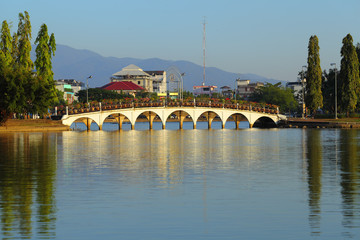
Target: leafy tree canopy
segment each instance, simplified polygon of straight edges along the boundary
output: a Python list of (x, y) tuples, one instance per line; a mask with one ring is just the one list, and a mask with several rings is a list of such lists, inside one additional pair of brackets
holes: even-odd
[(274, 104), (279, 106), (281, 111), (283, 112), (288, 111), (293, 111), (297, 109), (298, 105), (297, 101), (295, 100), (293, 92), (291, 89), (282, 87), (280, 82), (276, 84), (266, 83), (264, 86), (257, 89), (255, 91), (251, 97), (251, 100), (256, 102), (260, 102), (270, 104)]
[[(111, 91), (99, 88), (89, 88), (88, 91), (88, 96), (89, 102), (93, 101), (97, 101), (99, 102), (105, 99), (122, 99), (126, 97), (130, 97), (132, 98), (133, 96), (126, 94), (120, 94), (116, 92)], [(77, 94), (76, 92), (76, 96), (78, 96), (78, 101), (81, 102), (86, 102), (87, 100), (87, 93), (86, 89), (84, 90), (80, 90)]]

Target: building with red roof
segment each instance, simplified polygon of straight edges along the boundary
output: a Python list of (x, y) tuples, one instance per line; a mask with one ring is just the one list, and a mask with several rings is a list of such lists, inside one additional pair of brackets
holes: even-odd
[(137, 92), (145, 91), (146, 90), (142, 87), (132, 82), (128, 81), (122, 81), (118, 82), (111, 82), (99, 88), (108, 90), (126, 94), (127, 93), (133, 95)]

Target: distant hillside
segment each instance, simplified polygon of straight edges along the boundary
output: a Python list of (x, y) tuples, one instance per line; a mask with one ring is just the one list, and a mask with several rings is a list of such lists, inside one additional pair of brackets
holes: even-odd
[[(134, 64), (145, 70), (165, 70), (171, 66), (176, 66), (180, 71), (185, 73), (184, 82), (184, 88), (187, 90), (192, 90), (193, 85), (200, 85), (203, 78), (203, 67), (188, 61), (176, 61), (164, 60), (156, 58), (146, 59), (104, 57), (94, 52), (87, 50), (79, 50), (63, 45), (57, 45), (56, 55), (53, 59), (53, 70), (55, 79), (65, 79), (70, 78), (85, 82), (87, 77), (91, 75), (94, 77), (89, 82), (90, 87), (99, 87), (108, 83), (112, 74), (120, 70), (124, 67), (130, 64)], [(239, 74), (224, 71), (214, 67), (206, 67), (206, 84), (216, 85), (219, 88), (225, 85), (232, 87), (234, 86), (235, 79), (239, 77)], [(276, 83), (280, 81), (274, 79), (270, 79), (254, 74), (240, 74), (240, 79), (249, 79), (253, 82), (265, 82)], [(32, 58), (35, 61), (35, 55), (34, 51), (35, 47), (33, 47)]]

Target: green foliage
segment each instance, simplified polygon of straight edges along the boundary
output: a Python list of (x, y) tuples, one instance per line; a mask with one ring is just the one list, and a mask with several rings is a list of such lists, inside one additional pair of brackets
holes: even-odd
[[(359, 63), (360, 63), (360, 47), (360, 43), (357, 43), (356, 47), (356, 51)], [(359, 72), (360, 70), (360, 64), (359, 65)]]
[(52, 104), (57, 102), (57, 97), (56, 90), (53, 78), (52, 65), (51, 59), (55, 52), (54, 52), (56, 48), (55, 39), (53, 34), (49, 37), (47, 28), (46, 24), (43, 24), (40, 29), (37, 37), (35, 41), (37, 45), (35, 52), (36, 52), (36, 58), (35, 65), (37, 73), (41, 80), (38, 84), (39, 90), (40, 88), (42, 94), (47, 96), (46, 100), (45, 98), (46, 103), (40, 103), (43, 104)]
[(147, 91), (142, 90), (141, 92), (137, 92), (136, 94), (136, 98), (149, 98), (153, 100), (157, 100), (158, 98), (157, 93), (145, 92)]
[(194, 98), (194, 96), (192, 92), (190, 91), (183, 91), (183, 98), (186, 99), (190, 98)]
[(17, 33), (11, 37), (9, 28), (7, 22), (3, 21), (1, 30), (0, 41), (0, 123), (7, 120), (12, 113), (37, 113), (42, 114), (46, 113), (48, 108), (51, 104), (56, 102), (57, 96), (53, 79), (53, 74), (51, 68), (51, 55), (53, 55), (56, 48), (54, 34), (49, 38), (47, 34), (47, 28), (45, 24), (41, 27), (38, 38), (34, 41), (40, 45), (36, 52), (37, 56), (36, 65), (38, 72), (34, 74), (33, 69), (34, 64), (30, 58), (31, 44), (31, 27), (29, 14), (25, 12), (19, 14), (19, 21)]
[(0, 54), (2, 54), (3, 55), (2, 64), (4, 64), (8, 66), (10, 66), (13, 64), (12, 51), (13, 51), (12, 46), (12, 38), (10, 32), (9, 25), (8, 27), (7, 21), (3, 21), (2, 24), (1, 32), (0, 47)]
[[(325, 70), (323, 73), (322, 89), (323, 97), (323, 110), (326, 112), (330, 112), (334, 113), (335, 109), (335, 70), (331, 68), (328, 74)], [(337, 76), (339, 76), (339, 73), (337, 69), (336, 72)], [(339, 89), (338, 92), (339, 94)], [(333, 113), (332, 116), (333, 118)]]
[(352, 36), (349, 33), (343, 40), (343, 45), (341, 49), (341, 53), (342, 59), (341, 59), (340, 82), (340, 105), (343, 111), (346, 111), (349, 115), (349, 113), (354, 111), (358, 102), (358, 96), (360, 93), (360, 87), (359, 66), (359, 62), (355, 47), (354, 48)]
[(34, 65), (30, 57), (31, 47), (31, 42), (30, 42), (32, 37), (31, 32), (31, 26), (29, 14), (26, 10), (23, 15), (23, 13), (19, 13), (19, 20), (17, 36), (18, 36), (18, 54), (16, 57), (16, 62), (18, 63), (19, 67), (29, 71), (33, 70), (33, 65)]
[(57, 89), (56, 88), (56, 93), (58, 101), (56, 102), (51, 106), (55, 107), (54, 106), (62, 105), (66, 105), (66, 101), (64, 99), (64, 92)]
[[(88, 90), (88, 94), (89, 102), (92, 101), (97, 101), (99, 102), (105, 99), (118, 99), (129, 98), (133, 98), (133, 96), (126, 94), (120, 94), (116, 92), (111, 91), (99, 88), (89, 88)], [(76, 96), (78, 96), (78, 101), (84, 103), (86, 102), (86, 89), (84, 90), (80, 90), (77, 94), (76, 92)]]
[(276, 84), (266, 83), (264, 86), (257, 89), (255, 91), (251, 97), (252, 101), (265, 103), (279, 105), (281, 112), (290, 111), (288, 110), (293, 111), (297, 109), (298, 105), (298, 104), (294, 97), (293, 93), (291, 89), (282, 87), (280, 82)]
[(308, 57), (307, 62), (308, 64), (306, 78), (306, 92), (305, 99), (306, 105), (312, 113), (315, 113), (317, 109), (323, 107), (323, 99), (321, 87), (322, 85), (322, 71), (320, 65), (320, 60), (318, 39), (316, 35), (310, 37), (308, 48)]

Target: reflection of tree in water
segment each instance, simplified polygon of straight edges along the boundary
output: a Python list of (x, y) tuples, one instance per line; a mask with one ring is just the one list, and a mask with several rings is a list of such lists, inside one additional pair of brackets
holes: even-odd
[[(36, 235), (47, 238), (55, 236), (55, 215), (54, 186), (56, 166), (56, 150), (55, 145), (50, 145), (50, 140), (48, 134), (16, 134), (2, 135), (0, 138), (0, 150), (1, 154), (0, 163), (0, 208), (2, 231), (3, 236), (12, 237), (20, 235), (26, 238), (33, 235), (33, 224), (32, 219), (36, 216), (37, 231)], [(33, 213), (34, 206), (34, 200), (36, 203), (37, 213)]]
[(321, 196), (321, 191), (322, 159), (321, 131), (314, 129), (307, 131), (307, 170), (308, 176), (309, 198), (309, 207), (310, 211), (309, 216), (310, 226), (312, 229), (312, 234), (319, 235), (320, 233), (321, 208), (320, 204)]
[(340, 144), (341, 154), (341, 187), (342, 187), (341, 191), (343, 203), (343, 227), (351, 228), (355, 226), (354, 220), (357, 218), (359, 221), (359, 199), (356, 199), (359, 195), (360, 192), (358, 187), (359, 181), (359, 156), (359, 148), (357, 139), (358, 135), (358, 131), (354, 130), (343, 130), (340, 134), (340, 138), (341, 146)]

